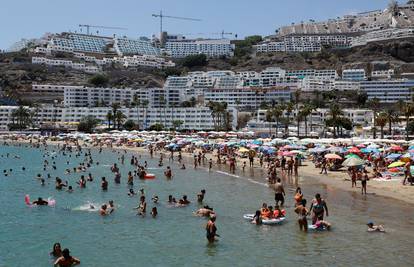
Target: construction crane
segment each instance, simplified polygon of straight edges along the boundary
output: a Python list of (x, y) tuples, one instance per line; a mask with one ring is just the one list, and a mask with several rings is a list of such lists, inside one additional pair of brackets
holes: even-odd
[(106, 29), (123, 30), (128, 30), (127, 28), (119, 27), (103, 26), (92, 25), (84, 24), (79, 24), (79, 26), (81, 29), (82, 31), (82, 28), (86, 28), (88, 36), (90, 33), (90, 28), (95, 28)]
[[(224, 39), (224, 35), (233, 35), (233, 33), (229, 32), (225, 32), (223, 29), (222, 32), (218, 33), (212, 33), (216, 35), (221, 35), (221, 38)], [(237, 34), (235, 34), (236, 39), (237, 38)]]
[(180, 20), (197, 21), (201, 21), (201, 19), (192, 18), (184, 17), (180, 17), (164, 15), (161, 10), (159, 14), (152, 14), (153, 18), (154, 17), (160, 18), (160, 36), (162, 35), (163, 29), (163, 18), (177, 19)]

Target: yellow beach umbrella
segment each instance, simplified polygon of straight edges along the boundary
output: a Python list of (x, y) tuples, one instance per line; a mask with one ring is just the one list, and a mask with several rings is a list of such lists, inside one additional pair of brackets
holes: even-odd
[(246, 147), (241, 147), (239, 150), (240, 153), (244, 153), (249, 152), (249, 149), (245, 148)]
[(393, 163), (389, 165), (388, 164), (388, 168), (390, 168), (399, 167), (404, 165), (407, 163), (400, 161), (398, 161)]

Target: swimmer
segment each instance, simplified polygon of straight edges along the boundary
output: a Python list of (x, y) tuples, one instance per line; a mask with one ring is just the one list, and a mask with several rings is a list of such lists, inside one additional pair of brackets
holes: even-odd
[(53, 245), (52, 252), (51, 250), (50, 255), (56, 258), (58, 258), (62, 256), (62, 251), (60, 243), (56, 243)]
[(107, 205), (107, 206), (109, 210), (109, 212), (110, 214), (115, 211), (114, 201), (112, 200), (110, 200)]
[(142, 187), (139, 191), (140, 191), (140, 193), (142, 196), (145, 195), (144, 190)]
[(136, 195), (136, 194), (132, 188), (130, 188), (128, 194), (128, 196), (132, 196)]
[(73, 190), (72, 186), (68, 186), (67, 192), (70, 193), (74, 192), (73, 191)]
[(169, 179), (171, 179), (173, 176), (172, 171), (170, 167), (171, 166), (167, 166), (167, 168), (164, 173), (165, 176)]
[(80, 260), (74, 257), (70, 256), (70, 252), (69, 249), (65, 248), (62, 252), (62, 256), (57, 259), (54, 264), (55, 267), (60, 266), (62, 267), (71, 266), (75, 265), (80, 264)]
[(190, 201), (188, 200), (186, 195), (183, 195), (183, 198), (179, 200), (179, 204), (182, 205), (186, 205), (190, 204)]
[(152, 217), (155, 218), (158, 214), (157, 208), (155, 207), (153, 207), (151, 213)]
[(171, 203), (176, 203), (175, 198), (174, 199), (172, 195), (169, 195), (168, 198), (168, 203), (173, 204)]
[(197, 199), (199, 203), (202, 203), (204, 199), (205, 193), (206, 193), (205, 189), (203, 189), (200, 191), (201, 192), (197, 194)]
[(103, 191), (107, 191), (108, 189), (108, 182), (107, 182), (105, 177), (102, 177), (101, 182), (101, 187)]
[(153, 203), (157, 204), (159, 200), (159, 197), (156, 195), (152, 197), (152, 199)]
[(367, 223), (368, 228), (367, 231), (370, 232), (385, 232), (385, 230), (382, 225), (373, 225), (375, 224), (371, 221)]
[(103, 216), (109, 215), (108, 214), (107, 209), (107, 205), (105, 204), (104, 203), (101, 207), (100, 211), (100, 215)]
[(210, 215), (215, 215), (215, 213), (212, 208), (207, 205), (202, 208), (198, 209), (195, 213), (196, 216), (205, 217), (210, 217)]
[(40, 206), (44, 205), (48, 205), (48, 201), (43, 200), (40, 196), (38, 199), (38, 200), (32, 202), (33, 205), (37, 205)]
[(45, 181), (42, 177), (40, 180), (42, 186), (46, 185), (45, 184)]
[(181, 168), (179, 169), (185, 170), (186, 168), (185, 164), (182, 164)]

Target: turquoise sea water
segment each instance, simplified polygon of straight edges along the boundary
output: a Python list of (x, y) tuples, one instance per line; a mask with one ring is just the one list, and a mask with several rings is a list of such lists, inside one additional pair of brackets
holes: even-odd
[[(53, 261), (49, 256), (53, 243), (60, 242), (62, 246), (70, 248), (72, 255), (80, 258), (83, 266), (283, 266), (291, 265), (316, 266), (413, 266), (412, 248), (414, 244), (413, 208), (409, 205), (383, 198), (372, 196), (365, 198), (356, 193), (343, 192), (321, 185), (313, 184), (312, 180), (305, 177), (299, 181), (308, 200), (318, 191), (327, 199), (331, 215), (328, 219), (333, 225), (332, 232), (304, 233), (299, 231), (292, 209), (293, 186), (288, 186), (287, 205), (288, 219), (285, 224), (278, 226), (254, 226), (242, 218), (243, 213), (252, 213), (261, 206), (262, 202), (273, 204), (274, 192), (265, 185), (260, 177), (253, 179), (249, 170), (234, 176), (226, 174), (226, 168), (209, 172), (205, 169), (194, 171), (189, 163), (186, 170), (180, 170), (177, 163), (171, 163), (175, 177), (169, 181), (162, 176), (163, 170), (157, 167), (157, 160), (142, 154), (141, 162), (147, 160), (152, 172), (158, 176), (155, 180), (148, 181), (135, 180), (135, 192), (144, 187), (148, 203), (147, 212), (156, 205), (160, 216), (154, 219), (150, 216), (143, 218), (135, 215), (133, 208), (138, 204), (138, 197), (128, 197), (126, 181), (127, 171), (133, 169), (129, 164), (130, 152), (126, 155), (125, 165), (121, 165), (122, 185), (115, 185), (109, 169), (119, 155), (106, 150), (102, 154), (92, 151), (94, 160), (100, 162), (99, 166), (95, 165), (85, 173), (64, 175), (64, 170), (81, 162), (83, 157), (56, 155), (57, 170), (48, 169), (43, 171), (43, 151), (23, 147), (2, 146), (0, 150), (0, 172), (0, 200), (2, 204), (0, 211), (0, 266), (52, 266)], [(214, 208), (218, 215), (217, 224), (220, 241), (212, 245), (207, 244), (204, 227), (207, 220), (191, 215), (199, 206), (195, 201), (197, 192), (204, 188), (207, 192), (204, 202)], [(115, 201), (118, 210), (103, 219), (97, 212), (80, 211), (76, 209), (90, 202), (99, 205), (111, 199)], [(52, 197), (56, 199), (57, 207), (43, 207), (29, 208), (24, 203), (24, 194), (30, 194), (32, 200), (38, 197)], [(177, 198), (186, 193), (192, 202), (190, 206), (182, 208), (170, 208), (165, 201), (170, 194)], [(387, 233), (382, 234), (367, 233), (365, 223), (370, 219), (385, 225)], [(74, 186), (75, 192), (55, 191), (54, 176), (59, 176)], [(75, 183), (82, 174), (87, 175), (89, 171), (96, 179), (81, 190)], [(45, 176), (48, 172), (53, 177), (43, 186), (35, 179), (37, 172)], [(100, 189), (100, 176), (106, 176), (109, 181), (109, 191), (104, 193)], [(155, 205), (149, 200), (154, 194), (160, 197), (160, 203)], [(3, 176), (2, 169), (14, 169), (9, 176)], [(255, 169), (255, 175), (260, 176), (260, 171)], [(20, 159), (12, 158), (18, 154)]]

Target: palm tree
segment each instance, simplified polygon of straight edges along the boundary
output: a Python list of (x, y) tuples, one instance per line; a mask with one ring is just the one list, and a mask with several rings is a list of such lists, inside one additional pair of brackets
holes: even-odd
[[(120, 104), (116, 102), (114, 102), (114, 104), (113, 102), (111, 106), (112, 110), (112, 113), (115, 118), (118, 110), (120, 108)], [(115, 120), (114, 118), (113, 123), (114, 128), (116, 128), (117, 126), (116, 121), (117, 123), (116, 118)], [(120, 127), (118, 124), (118, 129)]]
[(388, 122), (389, 130), (389, 135), (393, 136), (392, 125), (393, 123), (398, 121), (398, 115), (394, 109), (390, 108), (388, 108), (385, 113), (386, 113), (386, 117)]
[(313, 106), (309, 104), (305, 104), (302, 108), (300, 112), (303, 119), (305, 123), (305, 137), (307, 137), (308, 131), (308, 124), (307, 120), (308, 116), (312, 114), (313, 108)]
[(270, 123), (268, 124), (269, 128), (269, 135), (271, 138), (271, 131), (273, 116), (272, 112), (269, 108), (266, 112), (265, 118), (266, 120), (266, 122)]
[(339, 105), (335, 103), (332, 103), (329, 110), (329, 114), (331, 117), (331, 126), (333, 127), (333, 131), (334, 137), (335, 139), (337, 136), (337, 128), (339, 128), (340, 120), (341, 115), (343, 114), (341, 109)]
[(126, 118), (126, 117), (121, 110), (118, 110), (116, 114), (115, 113), (114, 122), (115, 122), (116, 120), (117, 124), (118, 129), (120, 129), (123, 123), (123, 122)]
[(409, 126), (410, 118), (413, 114), (414, 112), (414, 108), (412, 104), (410, 103), (405, 102), (401, 103), (400, 101), (399, 106), (400, 104), (400, 110), (401, 114), (405, 117), (406, 125), (406, 129), (405, 127), (406, 133), (406, 139), (408, 142), (409, 137), (408, 126)]
[[(161, 95), (159, 100), (160, 104), (164, 110), (164, 116), (165, 114), (165, 103), (166, 105), (165, 97), (162, 95)], [(161, 116), (162, 118), (161, 107), (159, 110), (159, 123), (161, 123)], [(165, 116), (164, 118), (164, 127), (165, 125)]]
[(374, 120), (373, 137), (375, 140), (376, 138), (376, 119), (378, 111), (380, 107), (380, 103), (379, 99), (375, 97), (375, 98), (369, 100), (368, 102), (368, 106), (373, 110)]
[(275, 106), (277, 107), (273, 108), (272, 112), (274, 119), (275, 117), (276, 125), (276, 137), (278, 136), (278, 132), (279, 124), (280, 119), (283, 114), (283, 111), (281, 106)]
[(11, 115), (13, 122), (16, 120), (16, 123), (19, 130), (22, 130), (27, 127), (30, 123), (30, 113), (28, 109), (23, 106), (19, 106), (19, 108), (13, 111)]
[(143, 128), (145, 128), (147, 121), (147, 111), (149, 103), (149, 101), (147, 100), (143, 100), (141, 104), (144, 109), (145, 114), (144, 115), (145, 121), (143, 122), (145, 122), (143, 126)]
[(107, 112), (106, 117), (108, 125), (108, 129), (111, 129), (111, 123), (113, 119), (113, 113), (110, 111), (108, 111), (108, 114)]
[(388, 117), (386, 112), (382, 112), (377, 116), (376, 121), (376, 126), (377, 124), (380, 128), (381, 138), (382, 140), (384, 137), (384, 127), (386, 126)]
[(294, 107), (294, 103), (292, 102), (288, 102), (286, 106), (286, 112), (285, 129), (285, 136), (288, 136), (289, 134), (288, 129), (290, 122), (290, 116), (292, 112)]
[(140, 129), (140, 109), (141, 103), (139, 98), (137, 94), (134, 94), (132, 104), (133, 107), (134, 105), (137, 109), (137, 121), (138, 129)]

